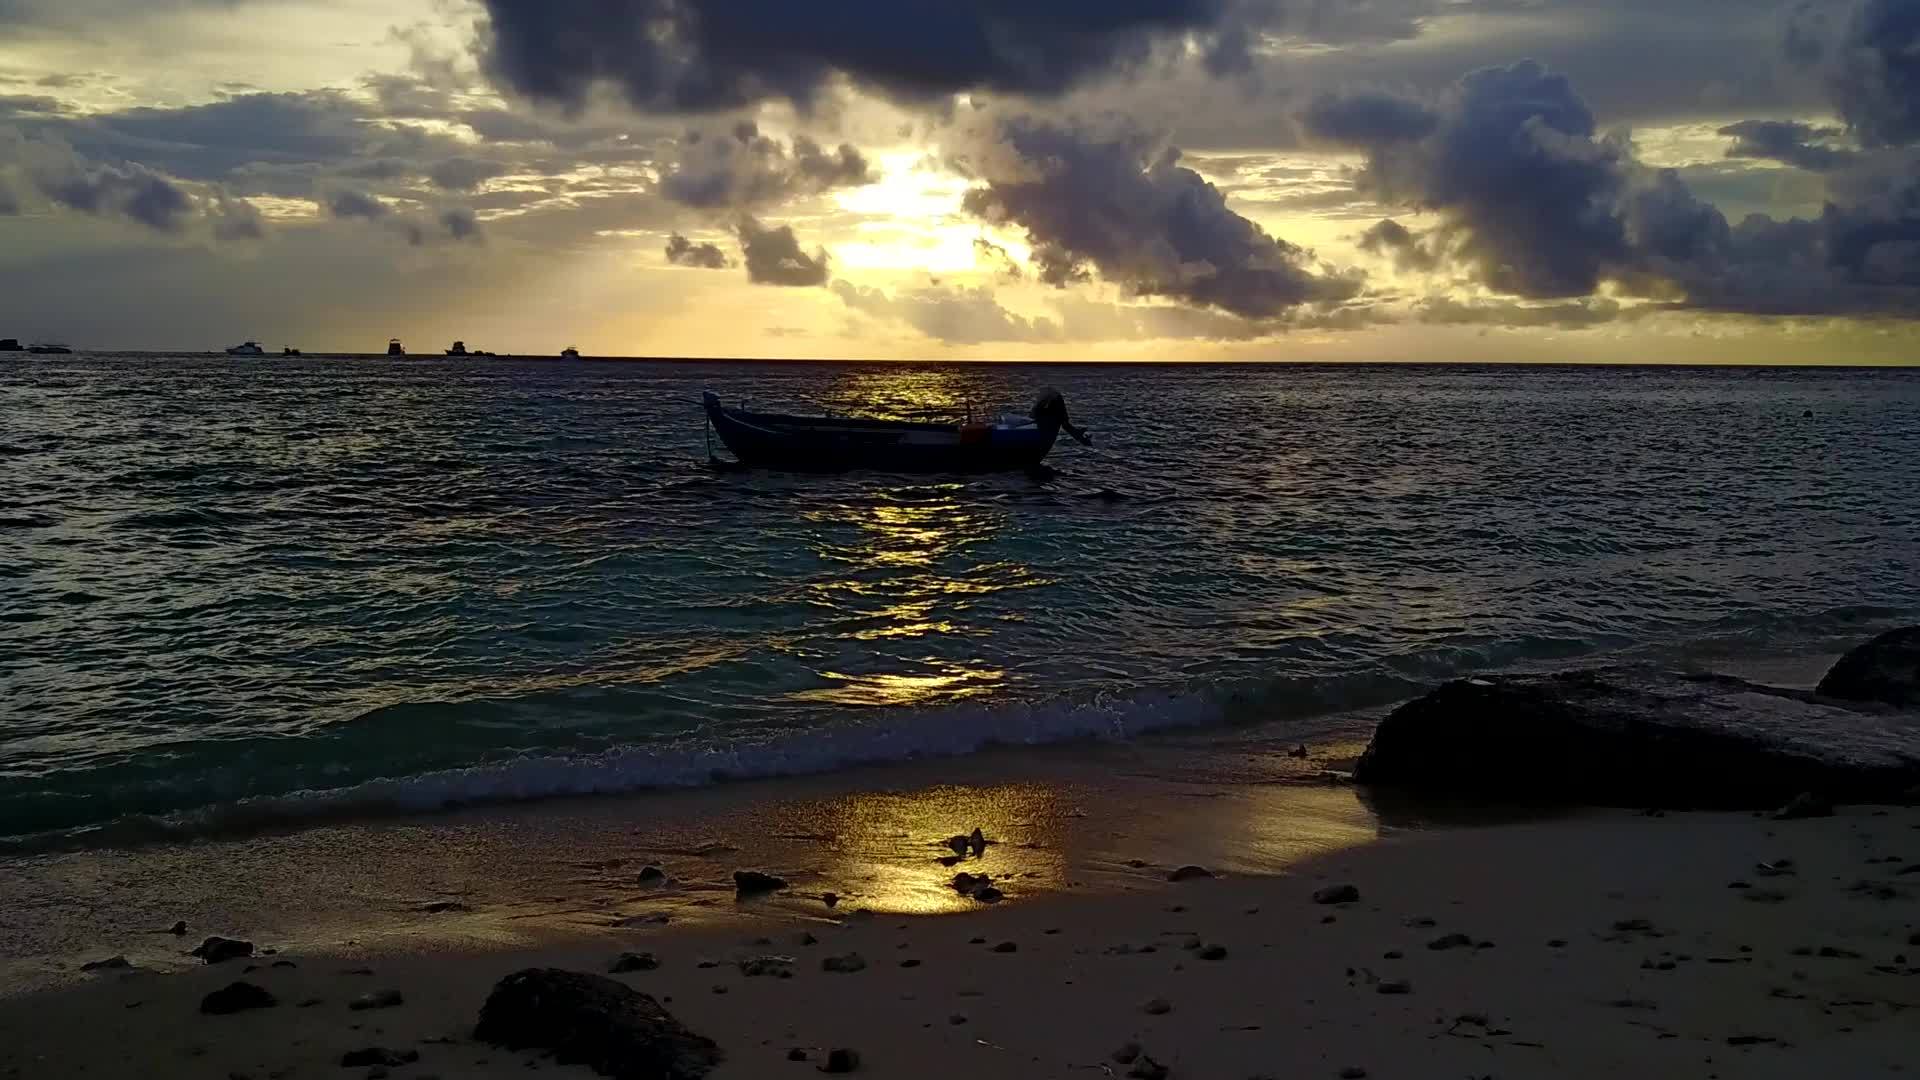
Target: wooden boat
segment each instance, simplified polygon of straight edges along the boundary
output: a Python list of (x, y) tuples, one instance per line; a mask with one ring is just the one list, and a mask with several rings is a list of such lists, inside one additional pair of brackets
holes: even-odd
[(1070, 422), (1064, 400), (1057, 391), (1048, 390), (1041, 396), (1028, 419), (995, 423), (948, 423), (844, 417), (810, 417), (754, 412), (723, 406), (716, 394), (707, 391), (702, 397), (710, 428), (743, 465), (795, 471), (831, 472), (858, 469), (914, 473), (979, 473), (1019, 470), (1037, 466), (1049, 454), (1062, 430), (1085, 445), (1093, 445), (1089, 436)]

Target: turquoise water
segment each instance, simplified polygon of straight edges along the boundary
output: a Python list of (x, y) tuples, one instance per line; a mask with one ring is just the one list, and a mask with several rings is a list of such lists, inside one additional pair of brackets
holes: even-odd
[[(224, 821), (705, 782), (1023, 743), (1257, 721), (1278, 724), (1395, 700), (1462, 671), (1613, 655), (1823, 650), (1920, 613), (1920, 371), (1411, 367), (592, 363), (77, 356), (0, 362), (0, 836), (193, 827)], [(717, 472), (706, 468), (699, 391), (770, 407), (903, 410), (971, 404), (1020, 410), (1046, 385), (1058, 387), (1099, 446), (1056, 449), (1053, 475), (946, 479)]]

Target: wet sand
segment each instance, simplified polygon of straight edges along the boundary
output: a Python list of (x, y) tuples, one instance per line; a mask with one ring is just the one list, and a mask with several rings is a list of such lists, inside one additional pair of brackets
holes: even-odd
[[(478, 1008), (500, 976), (531, 965), (603, 972), (620, 952), (652, 952), (658, 968), (613, 976), (652, 995), (727, 1053), (716, 1077), (807, 1076), (834, 1046), (857, 1049), (863, 1075), (914, 1077), (1154, 1075), (1113, 1055), (1130, 1042), (1177, 1077), (1492, 1076), (1867, 1077), (1904, 1075), (1920, 1034), (1920, 871), (1920, 811), (1849, 808), (1832, 818), (1780, 823), (1757, 816), (1603, 813), (1503, 823), (1369, 801), (1353, 789), (1310, 780), (1333, 754), (1294, 763), (1272, 749), (1164, 746), (1005, 756), (706, 791), (509, 808), (228, 841), (9, 860), (4, 877), (8, 996), (0, 999), (0, 1076), (338, 1077), (372, 1072), (341, 1067), (343, 1053), (376, 1047), (420, 1056), (393, 1077), (588, 1076), (585, 1070), (472, 1042)], [(267, 988), (278, 1005), (226, 1017), (201, 1014), (202, 997), (238, 979)], [(247, 938), (276, 953), (209, 966), (182, 955), (208, 933)], [(763, 900), (735, 901), (732, 869), (777, 872), (792, 888)], [(984, 906), (949, 887), (957, 871), (990, 874), (1007, 899)], [(943, 840), (978, 826), (994, 844), (952, 867)], [(739, 961), (790, 957), (792, 978), (745, 975)], [(398, 990), (402, 1004), (356, 1011), (356, 996)], [(823, 970), (823, 960), (858, 953), (865, 967), (849, 974)], [(1316, 903), (1315, 891), (1352, 884), (1357, 902)], [(1168, 872), (1191, 862), (1216, 876), (1171, 883)], [(135, 969), (77, 970), (117, 954)], [(673, 880), (643, 885), (640, 871), (656, 863)], [(188, 935), (154, 933), (179, 918)]]

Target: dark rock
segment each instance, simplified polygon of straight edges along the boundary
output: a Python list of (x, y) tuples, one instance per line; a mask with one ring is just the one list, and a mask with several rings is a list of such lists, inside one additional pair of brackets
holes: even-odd
[(1375, 987), (1377, 993), (1385, 995), (1401, 995), (1410, 994), (1412, 990), (1411, 983), (1403, 978), (1394, 980), (1381, 980)]
[(915, 968), (921, 966), (922, 961), (916, 958), (908, 958), (899, 962), (899, 967), (904, 968)]
[(1184, 865), (1169, 872), (1168, 877), (1169, 882), (1182, 882), (1201, 879), (1210, 879), (1216, 876), (1209, 870), (1197, 865)]
[(1289, 758), (1298, 759), (1305, 759), (1309, 757), (1309, 750), (1304, 744), (1297, 745), (1287, 752)]
[(608, 970), (610, 974), (618, 974), (656, 970), (660, 966), (657, 958), (651, 952), (623, 952), (610, 963)]
[(818, 944), (818, 938), (809, 932), (802, 932), (795, 940), (797, 945), (804, 947), (810, 947)]
[(81, 971), (122, 970), (128, 969), (133, 966), (124, 955), (116, 955), (105, 959), (83, 963), (81, 967)]
[(837, 973), (854, 973), (864, 970), (868, 964), (859, 952), (850, 952), (840, 956), (832, 956), (824, 958), (822, 962), (822, 971)]
[(1831, 800), (1812, 792), (1803, 792), (1790, 800), (1773, 813), (1774, 820), (1793, 820), (1828, 817), (1834, 816), (1835, 808)]
[(1142, 1048), (1139, 1043), (1130, 1041), (1117, 1048), (1110, 1056), (1115, 1063), (1122, 1064), (1130, 1064), (1142, 1054)]
[(857, 1051), (849, 1048), (836, 1048), (829, 1051), (826, 1060), (818, 1069), (824, 1073), (851, 1073), (860, 1069), (860, 1057)]
[(298, 967), (297, 963), (291, 960), (280, 959), (272, 962), (271, 967), (275, 969), (294, 969)]
[(425, 913), (455, 913), (472, 911), (467, 904), (458, 901), (446, 900), (423, 903), (416, 910)]
[(1427, 943), (1428, 950), (1441, 951), (1464, 947), (1471, 947), (1473, 943), (1469, 936), (1459, 933), (1449, 933)]
[(1826, 696), (1855, 701), (1877, 702), (1904, 708), (1920, 708), (1920, 627), (1909, 627), (1884, 633), (1844, 655), (1818, 684), (1817, 692)]
[(1132, 1065), (1126, 1075), (1133, 1080), (1166, 1080), (1170, 1073), (1169, 1067), (1143, 1053)]
[(1216, 961), (1225, 959), (1229, 951), (1223, 946), (1216, 944), (1211, 944), (1203, 947), (1196, 952), (1199, 959), (1210, 961)]
[(207, 964), (218, 964), (229, 960), (248, 957), (254, 953), (254, 944), (249, 941), (210, 936), (189, 953), (200, 958)]
[(788, 883), (784, 879), (757, 871), (735, 871), (733, 875), (738, 899), (764, 895), (787, 888)]
[(371, 992), (360, 995), (349, 1002), (349, 1009), (357, 1011), (362, 1011), (392, 1008), (404, 1004), (404, 997), (401, 992), (395, 989), (385, 989)]
[(956, 835), (949, 838), (946, 842), (946, 846), (958, 856), (966, 855), (970, 846), (970, 838), (965, 835)]
[(983, 855), (988, 842), (980, 828), (976, 827), (968, 838), (969, 849), (976, 858)]
[(1312, 899), (1317, 904), (1328, 905), (1354, 903), (1360, 901), (1360, 894), (1357, 888), (1349, 883), (1321, 888), (1314, 892)]
[(498, 982), (482, 1008), (474, 1038), (510, 1049), (547, 1048), (554, 1051), (554, 1060), (563, 1065), (580, 1064), (618, 1080), (700, 1080), (723, 1058), (717, 1044), (686, 1029), (652, 997), (603, 976), (553, 969), (527, 968)]
[(748, 977), (760, 977), (793, 978), (793, 958), (782, 956), (763, 956), (739, 961), (737, 965), (742, 975)]
[(225, 1015), (249, 1010), (274, 1007), (278, 1004), (277, 999), (266, 989), (251, 983), (236, 981), (221, 989), (208, 994), (202, 1000), (200, 1010), (203, 1014), (216, 1015)]
[(1340, 1080), (1364, 1080), (1369, 1075), (1366, 1069), (1355, 1066), (1349, 1066), (1341, 1069), (1339, 1073)]
[(1172, 1005), (1164, 999), (1156, 998), (1147, 1001), (1141, 1007), (1143, 1012), (1149, 1015), (1164, 1015), (1172, 1011)]
[(184, 936), (188, 931), (188, 924), (184, 921), (178, 921), (166, 932), (176, 936)]
[(1361, 783), (1439, 794), (1557, 804), (1763, 809), (1810, 790), (1855, 803), (1893, 800), (1920, 780), (1920, 723), (1916, 718), (1717, 675), (1682, 674), (1637, 667), (1617, 667), (1557, 674), (1488, 676), (1456, 681), (1396, 709), (1379, 725), (1354, 774)]
[(402, 1052), (380, 1047), (371, 1047), (347, 1052), (341, 1056), (340, 1067), (388, 1066), (399, 1066), (417, 1062), (420, 1058), (418, 1051), (410, 1050)]
[(995, 953), (1008, 954), (1019, 951), (1016, 943), (1011, 941), (1003, 941), (993, 946), (991, 951)]
[(976, 875), (965, 872), (956, 875), (951, 883), (952, 888), (963, 895), (972, 896), (979, 890), (991, 886), (991, 878), (987, 875)]
[(980, 903), (989, 904), (997, 903), (1004, 899), (1004, 895), (998, 888), (991, 886), (985, 886), (972, 893), (971, 898)]
[(641, 870), (637, 879), (639, 885), (646, 886), (656, 886), (665, 884), (668, 878), (663, 868), (657, 865), (648, 865)]
[(795, 1062), (803, 1062), (808, 1060), (808, 1054), (806, 1050), (801, 1048), (793, 1048), (788, 1051), (787, 1060)]
[(952, 1026), (961, 1026), (968, 1023), (969, 1019), (965, 1014), (959, 1013), (953, 1013), (948, 1018), (948, 1023)]

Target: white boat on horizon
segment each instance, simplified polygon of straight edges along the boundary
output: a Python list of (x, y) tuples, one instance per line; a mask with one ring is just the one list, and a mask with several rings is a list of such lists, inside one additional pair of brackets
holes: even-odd
[(224, 351), (229, 355), (236, 356), (265, 356), (265, 350), (258, 342), (248, 341), (238, 345), (228, 348)]

